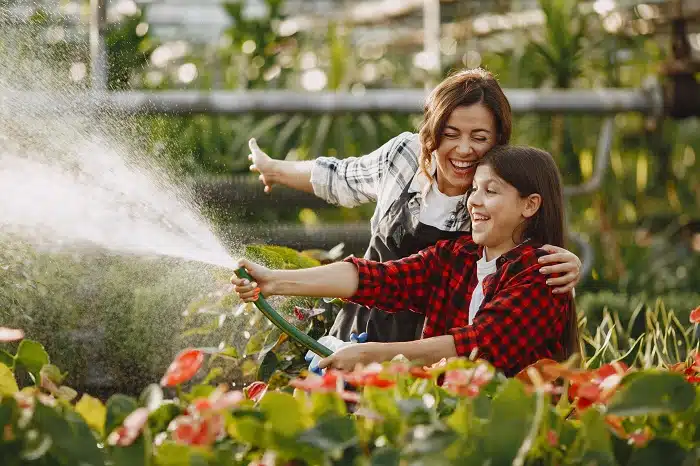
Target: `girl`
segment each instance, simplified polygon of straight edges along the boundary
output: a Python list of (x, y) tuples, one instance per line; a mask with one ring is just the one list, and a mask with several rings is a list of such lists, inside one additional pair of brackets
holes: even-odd
[(339, 296), (366, 306), (374, 306), (386, 312), (407, 308), (426, 317), (421, 341), (384, 343), (373, 342), (346, 346), (321, 362), (318, 366), (350, 370), (356, 365), (389, 360), (398, 354), (429, 364), (446, 357), (476, 355), (488, 360), (507, 375), (512, 376), (528, 365), (542, 358), (564, 360), (576, 351), (578, 338), (576, 314), (570, 294), (554, 293), (539, 270), (538, 260), (544, 253), (539, 247), (546, 243), (561, 247), (565, 237), (563, 199), (559, 172), (549, 153), (534, 148), (500, 146), (493, 149), (482, 159), (476, 171), (467, 205), (472, 224), (472, 235), (442, 241), (407, 258), (383, 263), (351, 257), (342, 262), (309, 269), (289, 271), (271, 270), (244, 260), (239, 264), (248, 269), (255, 282), (231, 278), (241, 299), (248, 301), (256, 299), (259, 292), (269, 295)]
[[(471, 232), (470, 218), (466, 210), (465, 193), (472, 183), (476, 162), (496, 144), (508, 144), (512, 125), (510, 104), (494, 76), (480, 68), (456, 72), (437, 86), (426, 101), (424, 119), (419, 134), (403, 133), (372, 153), (358, 158), (339, 159), (327, 157), (301, 162), (270, 159), (251, 139), (251, 170), (258, 171), (268, 193), (274, 182), (313, 193), (331, 203), (351, 207), (368, 202), (378, 202), (371, 223), (371, 240), (364, 257), (376, 261), (396, 260), (413, 254), (444, 239), (453, 239)], [(367, 333), (370, 341), (386, 342), (415, 340), (419, 338), (424, 325), (423, 315), (397, 309), (392, 315), (348, 302), (339, 313), (330, 332), (332, 336), (348, 342), (352, 333)], [(548, 281), (555, 293), (568, 293), (578, 281), (581, 263), (575, 255), (557, 245), (550, 244), (542, 247), (550, 253), (539, 258), (540, 264), (553, 264), (540, 269), (545, 274), (559, 273)]]

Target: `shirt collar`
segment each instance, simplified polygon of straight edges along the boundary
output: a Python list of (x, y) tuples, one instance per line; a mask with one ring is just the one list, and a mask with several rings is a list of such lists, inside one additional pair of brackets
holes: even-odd
[[(507, 262), (513, 261), (522, 255), (524, 250), (540, 247), (531, 240), (527, 240), (512, 249), (503, 254), (497, 258), (497, 265), (500, 269), (500, 267)], [(478, 248), (478, 254), (479, 258), (483, 258), (483, 246), (479, 245)]]
[[(425, 193), (430, 185), (430, 181), (424, 172), (419, 163), (419, 166), (410, 184), (408, 192), (411, 193), (417, 193), (417, 192), (425, 194)], [(432, 155), (431, 162), (430, 173), (434, 181), (437, 170), (437, 163), (436, 158)]]

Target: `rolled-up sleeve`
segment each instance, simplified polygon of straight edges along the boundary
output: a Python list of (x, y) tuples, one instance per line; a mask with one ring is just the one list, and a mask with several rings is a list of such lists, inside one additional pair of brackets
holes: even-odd
[(551, 289), (545, 282), (546, 277), (540, 273), (538, 264), (525, 269), (510, 280), (510, 284), (502, 289), (490, 300), (481, 307), (471, 326), (450, 329), (449, 333), (453, 335), (457, 354), (461, 356), (469, 356), (476, 350), (478, 356), (490, 361), (496, 367), (507, 373), (516, 368), (521, 368), (532, 362), (528, 360), (537, 349), (564, 333), (568, 315), (569, 297), (565, 294), (552, 294)]
[(351, 157), (344, 159), (339, 159), (331, 157), (320, 157), (314, 160), (311, 176), (311, 182), (315, 195), (332, 204), (347, 207), (353, 207), (365, 203), (377, 201), (379, 191), (382, 179), (390, 160), (395, 156), (396, 150), (403, 140), (413, 137), (412, 133), (406, 132), (390, 140), (382, 146), (369, 154), (359, 157)]

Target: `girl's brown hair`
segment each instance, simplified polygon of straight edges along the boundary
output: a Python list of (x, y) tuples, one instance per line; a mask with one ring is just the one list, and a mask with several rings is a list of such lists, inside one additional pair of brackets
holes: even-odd
[[(564, 247), (566, 232), (563, 192), (560, 172), (553, 158), (548, 152), (531, 147), (513, 146), (496, 146), (485, 155), (479, 164), (489, 166), (497, 176), (516, 188), (521, 198), (538, 193), (541, 197), (541, 205), (535, 214), (526, 221), (520, 237), (513, 240), (516, 244), (528, 238), (539, 245), (547, 244)], [(580, 353), (578, 329), (578, 321), (573, 298), (570, 298), (567, 332), (564, 337), (566, 342), (564, 353), (558, 359), (566, 359), (575, 353)]]
[(481, 68), (461, 70), (451, 75), (444, 80), (430, 93), (424, 105), (424, 118), (420, 128), (419, 134), (421, 145), (421, 153), (419, 157), (419, 163), (422, 170), (429, 180), (433, 178), (430, 172), (432, 157), (432, 153), (439, 147), (446, 124), (454, 109), (461, 106), (470, 106), (476, 104), (483, 104), (492, 112), (497, 127), (496, 144), (503, 145), (509, 143), (512, 129), (512, 114), (510, 104), (498, 82), (491, 73)]

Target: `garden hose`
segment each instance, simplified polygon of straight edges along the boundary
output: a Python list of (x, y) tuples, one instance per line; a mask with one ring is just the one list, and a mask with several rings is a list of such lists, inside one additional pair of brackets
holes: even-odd
[[(254, 301), (255, 306), (277, 327), (295, 341), (320, 356), (325, 357), (330, 356), (333, 352), (328, 348), (312, 338), (305, 333), (298, 329), (277, 313), (269, 304), (260, 292), (258, 299)], [(235, 273), (239, 278), (254, 281), (243, 266), (235, 270)]]

